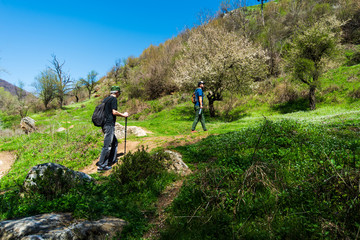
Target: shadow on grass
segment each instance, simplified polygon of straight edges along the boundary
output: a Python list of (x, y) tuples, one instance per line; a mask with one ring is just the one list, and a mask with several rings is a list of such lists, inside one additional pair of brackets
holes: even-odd
[(215, 118), (211, 118), (216, 121), (227, 122), (233, 122), (244, 118), (247, 117), (251, 116), (251, 114), (240, 111), (242, 112), (235, 112), (228, 114), (224, 114), (220, 116), (216, 116)]
[[(223, 114), (219, 115), (217, 111), (215, 117), (210, 117), (210, 113), (208, 108), (204, 109), (205, 118), (207, 122), (216, 121), (227, 122), (231, 122), (250, 116), (250, 114), (246, 113), (243, 109), (241, 110), (234, 110), (227, 114)], [(187, 107), (189, 108), (181, 107), (183, 108), (178, 108), (176, 113), (178, 117), (174, 117), (174, 119), (182, 121), (194, 121), (195, 116), (195, 112), (193, 107)]]
[[(176, 111), (177, 116), (174, 117), (175, 120), (186, 121), (193, 121), (195, 117), (195, 112), (193, 107), (180, 107), (182, 108), (177, 108)], [(205, 118), (208, 118), (209, 116), (209, 112), (207, 108), (205, 111)], [(174, 112), (173, 114), (175, 114)]]
[(291, 113), (301, 111), (310, 111), (309, 104), (309, 102), (307, 98), (302, 98), (295, 100), (280, 104), (273, 105), (271, 108), (276, 111), (278, 111), (283, 114)]

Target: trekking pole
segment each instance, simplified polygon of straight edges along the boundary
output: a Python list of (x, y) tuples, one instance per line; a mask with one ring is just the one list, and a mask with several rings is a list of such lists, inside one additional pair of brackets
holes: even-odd
[(126, 144), (127, 130), (127, 117), (125, 117), (125, 141), (124, 152), (124, 156), (126, 153)]

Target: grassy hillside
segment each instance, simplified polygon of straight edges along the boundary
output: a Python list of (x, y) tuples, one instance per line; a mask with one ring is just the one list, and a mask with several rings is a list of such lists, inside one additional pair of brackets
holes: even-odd
[[(128, 124), (146, 128), (152, 137), (181, 137), (191, 143), (199, 136), (210, 136), (197, 143), (176, 147), (195, 173), (185, 180), (183, 188), (171, 207), (167, 209), (168, 222), (162, 234), (162, 239), (229, 239), (252, 238), (256, 239), (283, 238), (342, 238), (346, 236), (356, 237), (358, 231), (360, 202), (357, 197), (359, 176), (356, 170), (359, 166), (360, 146), (360, 102), (354, 93), (359, 89), (360, 64), (350, 67), (342, 67), (328, 71), (323, 77), (321, 88), (317, 93), (318, 107), (316, 111), (309, 111), (307, 101), (301, 94), (304, 88), (295, 85), (294, 89), (298, 94), (295, 99), (285, 102), (278, 102), (280, 88), (287, 81), (282, 78), (276, 79), (266, 93), (261, 93), (260, 88), (251, 95), (233, 98), (229, 94), (223, 102), (217, 102), (217, 118), (211, 118), (206, 114), (208, 132), (190, 133), (193, 116), (192, 105), (187, 94), (176, 94), (144, 103), (147, 107), (130, 118)], [(109, 215), (123, 218), (131, 223), (125, 231), (125, 238), (140, 239), (149, 227), (147, 218), (155, 213), (155, 203), (162, 190), (179, 177), (165, 173), (159, 164), (167, 157), (160, 151), (154, 155), (142, 150), (129, 154), (123, 165), (113, 170), (109, 176), (93, 175), (98, 183), (69, 190), (59, 195), (56, 190), (52, 193), (35, 193), (20, 199), (21, 185), (29, 169), (34, 165), (47, 162), (56, 162), (78, 171), (91, 163), (100, 155), (103, 136), (99, 128), (94, 127), (89, 119), (98, 100), (92, 99), (85, 102), (69, 105), (64, 108), (31, 115), (36, 121), (40, 132), (12, 137), (1, 137), (0, 151), (14, 151), (18, 158), (9, 173), (1, 179), (0, 188), (4, 193), (0, 195), (0, 219), (7, 219), (47, 212), (72, 212), (79, 218), (95, 219)], [(135, 111), (136, 106), (131, 101), (120, 103), (121, 111)], [(56, 132), (62, 126), (66, 131)], [(143, 139), (133, 137), (128, 140), (139, 140)]]

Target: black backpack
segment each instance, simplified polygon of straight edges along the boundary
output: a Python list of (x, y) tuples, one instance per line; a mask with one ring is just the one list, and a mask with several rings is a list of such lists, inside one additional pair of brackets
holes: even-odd
[(98, 127), (102, 127), (104, 125), (105, 121), (105, 109), (106, 103), (112, 98), (110, 97), (107, 101), (103, 102), (97, 106), (96, 107), (92, 116), (92, 121), (94, 125)]

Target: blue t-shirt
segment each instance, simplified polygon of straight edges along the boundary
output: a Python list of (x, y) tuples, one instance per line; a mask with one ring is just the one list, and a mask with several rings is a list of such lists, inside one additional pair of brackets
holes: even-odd
[(202, 97), (202, 102), (204, 106), (204, 96), (203, 92), (201, 88), (197, 88), (195, 91), (195, 97), (196, 101), (195, 106), (200, 106), (199, 97)]

